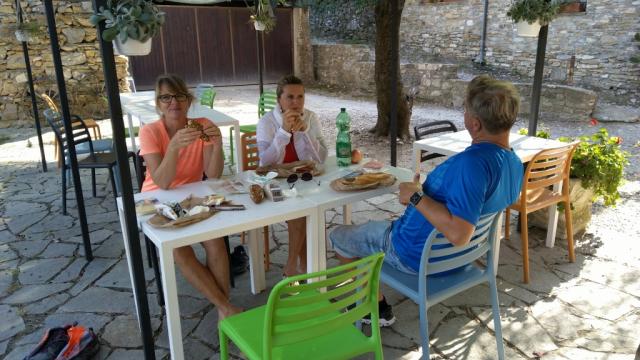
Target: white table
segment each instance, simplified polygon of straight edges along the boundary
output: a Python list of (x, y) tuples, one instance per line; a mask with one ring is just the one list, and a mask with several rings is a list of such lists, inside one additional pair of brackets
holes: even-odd
[[(448, 133), (440, 136), (430, 137), (413, 142), (413, 157), (416, 171), (420, 171), (420, 165), (421, 151), (423, 150), (448, 156), (457, 154), (465, 150), (471, 143), (471, 137), (467, 130), (452, 133)], [(536, 154), (542, 150), (566, 146), (566, 143), (555, 140), (510, 133), (509, 139), (510, 145), (523, 163), (529, 162)], [(549, 218), (546, 245), (548, 247), (553, 247), (557, 228), (557, 222), (558, 212), (556, 206), (549, 206)], [(554, 187), (554, 191), (558, 191), (561, 185), (557, 183)]]
[[(310, 243), (317, 243), (318, 214), (316, 204), (303, 198), (288, 199), (281, 202), (264, 201), (260, 204), (254, 204), (246, 194), (228, 196), (228, 198), (246, 206), (245, 211), (222, 211), (203, 221), (182, 228), (172, 229), (155, 228), (145, 223), (148, 217), (139, 217), (139, 222), (143, 231), (158, 248), (167, 319), (167, 325), (172, 359), (184, 359), (173, 250), (179, 247), (191, 245), (207, 240), (245, 231), (249, 231), (249, 245), (250, 269), (252, 292), (256, 294), (265, 289), (265, 278), (263, 258), (263, 242), (258, 240), (258, 233), (264, 226), (302, 217), (307, 218), (307, 238)], [(189, 195), (204, 196), (214, 192), (209, 182), (205, 181), (186, 185), (170, 190), (157, 190), (136, 194), (134, 199), (156, 198), (162, 202), (169, 201), (180, 201)], [(121, 198), (118, 198), (118, 208), (131, 280), (134, 287), (130, 250), (128, 244)], [(314, 258), (315, 247), (308, 247), (308, 258)]]
[(308, 255), (308, 272), (312, 272), (326, 269), (326, 235), (325, 212), (330, 209), (343, 206), (343, 221), (346, 225), (351, 223), (351, 204), (360, 201), (397, 191), (399, 182), (412, 181), (413, 175), (412, 170), (388, 166), (383, 170), (396, 176), (398, 180), (392, 186), (363, 191), (340, 192), (332, 189), (328, 184), (333, 180), (343, 176), (361, 167), (357, 165), (346, 167), (338, 167), (335, 156), (330, 156), (325, 163), (325, 170), (322, 176), (313, 179), (316, 181), (321, 180), (321, 187), (312, 181), (305, 184), (299, 180), (296, 186), (301, 197), (316, 204), (318, 216), (317, 236), (307, 239)]
[[(133, 117), (137, 118), (141, 126), (147, 124), (157, 121), (159, 119), (159, 115), (156, 110), (154, 91), (143, 91), (134, 93), (121, 93), (120, 95), (123, 111), (127, 116), (129, 134), (132, 150), (137, 151), (135, 136), (133, 129)], [(195, 103), (195, 100), (188, 112), (188, 116), (192, 118), (203, 117), (208, 119), (218, 126), (234, 126), (234, 131), (235, 153), (236, 173), (241, 172), (241, 159), (242, 155), (240, 141), (239, 120), (221, 112)]]

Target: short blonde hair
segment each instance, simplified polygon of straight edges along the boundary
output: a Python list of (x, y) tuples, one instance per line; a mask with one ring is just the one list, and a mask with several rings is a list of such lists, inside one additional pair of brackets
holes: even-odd
[(162, 85), (166, 85), (171, 91), (177, 94), (183, 94), (187, 96), (189, 103), (191, 103), (194, 97), (189, 90), (184, 80), (179, 76), (175, 74), (162, 74), (157, 77), (155, 83), (155, 94), (156, 98), (155, 101), (157, 110), (159, 107), (159, 101), (157, 97), (159, 96), (160, 89)]
[(303, 82), (301, 79), (294, 75), (286, 75), (278, 80), (277, 85), (276, 93), (278, 100), (282, 94), (284, 90), (284, 87), (288, 85), (300, 85), (304, 86)]
[(513, 84), (509, 82), (497, 80), (487, 75), (481, 75), (474, 78), (468, 85), (465, 100), (465, 110), (469, 112), (480, 120), (483, 126), (489, 133), (494, 134), (509, 131), (515, 122), (519, 111), (520, 99), (519, 93)]

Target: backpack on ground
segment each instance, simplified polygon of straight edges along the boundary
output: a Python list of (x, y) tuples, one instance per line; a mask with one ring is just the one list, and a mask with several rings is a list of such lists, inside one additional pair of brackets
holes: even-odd
[(74, 323), (73, 325), (66, 325), (63, 327), (56, 327), (47, 329), (43, 337), (34, 350), (23, 359), (25, 360), (89, 360), (96, 354), (99, 349), (100, 343), (92, 328), (85, 328)]

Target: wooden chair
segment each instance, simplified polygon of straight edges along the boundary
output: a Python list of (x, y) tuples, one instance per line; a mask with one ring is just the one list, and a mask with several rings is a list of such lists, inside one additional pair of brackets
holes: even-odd
[[(430, 135), (447, 132), (458, 132), (457, 128), (451, 121), (445, 120), (440, 121), (428, 122), (414, 126), (415, 139), (418, 140), (422, 139)], [(420, 162), (422, 162), (439, 157), (445, 156), (444, 155), (435, 153), (429, 153), (423, 150), (421, 154)]]
[(569, 175), (572, 157), (578, 143), (574, 142), (558, 148), (543, 150), (536, 154), (526, 167), (521, 192), (518, 201), (506, 209), (505, 232), (505, 239), (509, 240), (510, 228), (509, 218), (511, 209), (517, 211), (520, 215), (523, 264), (523, 283), (529, 283), (528, 242), (528, 229), (527, 214), (553, 205), (550, 215), (557, 211), (556, 204), (563, 203), (566, 223), (569, 258), (571, 262), (575, 261), (571, 212), (569, 193)]
[[(82, 119), (86, 127), (92, 130), (94, 139), (102, 139), (100, 128), (96, 121), (93, 119)], [(44, 93), (40, 94), (40, 96), (46, 103), (49, 109), (56, 113), (61, 113), (59, 109), (51, 97)], [(57, 139), (54, 142), (54, 151), (55, 157), (58, 161), (58, 167), (60, 168), (62, 165), (62, 159), (58, 158), (59, 151), (58, 150), (59, 145)], [(78, 121), (75, 119), (80, 118), (78, 115), (72, 115), (72, 121)]]
[[(259, 163), (258, 146), (257, 148), (256, 131), (252, 132), (246, 132), (241, 135), (242, 163), (242, 171), (254, 170), (258, 167)], [(265, 225), (263, 229), (264, 243), (264, 254), (265, 270), (268, 271), (270, 263), (269, 240), (269, 227)], [(241, 235), (241, 240), (243, 244), (245, 241), (244, 232)]]

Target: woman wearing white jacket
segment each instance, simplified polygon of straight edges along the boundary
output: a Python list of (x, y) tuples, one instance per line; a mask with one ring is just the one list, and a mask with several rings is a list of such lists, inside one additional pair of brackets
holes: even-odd
[[(316, 114), (311, 111), (304, 109), (304, 86), (301, 80), (293, 75), (283, 77), (278, 81), (276, 93), (278, 104), (273, 111), (267, 113), (260, 120), (257, 126), (257, 142), (261, 166), (286, 163), (302, 160), (312, 160), (318, 163), (324, 163), (327, 156), (327, 148), (322, 137), (319, 119)], [(299, 218), (288, 222), (289, 244), (289, 251), (287, 263), (284, 269), (284, 275), (290, 276), (306, 272), (306, 218)]]

